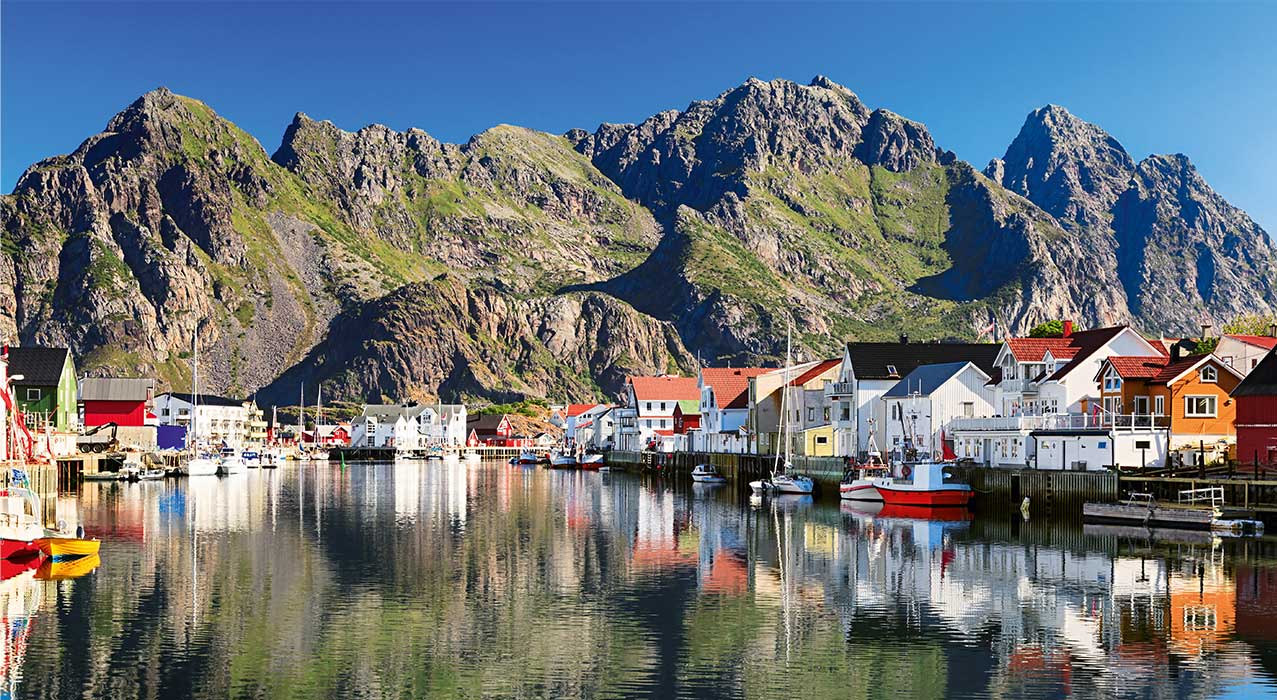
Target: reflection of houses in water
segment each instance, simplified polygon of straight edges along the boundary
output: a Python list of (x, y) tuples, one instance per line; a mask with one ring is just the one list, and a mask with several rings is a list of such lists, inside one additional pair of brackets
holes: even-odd
[(1217, 562), (1212, 556), (1208, 561), (1185, 561), (1170, 571), (1169, 582), (1169, 641), (1171, 650), (1186, 657), (1193, 658), (1216, 651), (1218, 647), (1230, 639), (1235, 629), (1237, 594), (1234, 582), (1226, 576), (1221, 560)]
[(3, 649), (0, 658), (0, 697), (10, 698), (17, 697), (17, 687), (26, 653), (32, 626), (43, 597), (45, 584), (34, 577), (38, 561), (34, 559), (21, 563), (5, 560), (0, 563), (0, 623), (3, 627)]
[(695, 531), (690, 528), (691, 524), (686, 512), (678, 507), (679, 500), (672, 491), (642, 489), (639, 494), (636, 536), (630, 558), (634, 569), (641, 571), (661, 571), (678, 566), (695, 566), (699, 558), (699, 540)]

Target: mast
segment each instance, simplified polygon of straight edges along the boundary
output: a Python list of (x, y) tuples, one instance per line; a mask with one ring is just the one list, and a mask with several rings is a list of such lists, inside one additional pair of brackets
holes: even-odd
[(780, 422), (779, 426), (781, 438), (783, 442), (781, 449), (777, 451), (776, 460), (773, 470), (773, 475), (780, 470), (782, 455), (784, 459), (784, 467), (788, 467), (790, 460), (790, 437), (789, 433), (790, 423), (787, 414), (787, 397), (789, 389), (790, 340), (790, 329), (787, 325), (786, 362), (783, 373)]
[(194, 456), (198, 456), (198, 441), (197, 418), (199, 398), (199, 366), (198, 343), (198, 326), (192, 338), (193, 352), (192, 406), (190, 425), (190, 446)]
[(315, 418), (315, 428), (312, 443), (318, 447), (320, 440), (320, 426), (322, 422), (322, 384), (317, 386), (317, 398)]
[(304, 382), (302, 382), (300, 387), (299, 404), (298, 429), (297, 436), (297, 444), (299, 448), (303, 445), (304, 421)]

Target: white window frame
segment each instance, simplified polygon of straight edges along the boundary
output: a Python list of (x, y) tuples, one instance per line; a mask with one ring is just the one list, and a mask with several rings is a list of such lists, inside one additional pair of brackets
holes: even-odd
[(1161, 395), (1153, 396), (1153, 415), (1160, 416), (1165, 416), (1165, 397)]
[(1203, 383), (1217, 383), (1218, 379), (1218, 371), (1213, 365), (1206, 365), (1201, 368), (1200, 373), (1200, 378)]
[(1116, 371), (1115, 368), (1110, 365), (1103, 378), (1104, 392), (1120, 392), (1122, 387), (1122, 380), (1120, 376)]
[(26, 389), (26, 401), (30, 402), (33, 401), (40, 401), (43, 397), (41, 388), (29, 388)]
[[(1218, 406), (1217, 397), (1212, 395), (1190, 395), (1184, 397), (1185, 405), (1185, 418), (1214, 418), (1218, 416)], [(1194, 401), (1199, 399), (1205, 400), (1210, 404), (1209, 412), (1198, 412), (1190, 409), (1193, 405)]]

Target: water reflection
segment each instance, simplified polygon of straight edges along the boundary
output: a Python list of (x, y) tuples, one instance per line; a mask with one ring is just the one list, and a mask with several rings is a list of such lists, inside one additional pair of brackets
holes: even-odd
[(42, 582), (31, 569), (0, 570), (0, 600), (7, 610), (3, 687), (23, 697), (758, 697), (1058, 697), (1069, 696), (1210, 697), (1272, 693), (1277, 630), (1277, 544), (1074, 527), (1002, 516), (970, 518), (780, 498), (755, 505), (736, 489), (651, 480), (625, 475), (436, 463), (253, 470), (236, 476), (136, 484), (92, 483), (57, 501), (58, 513), (104, 539), (99, 570), (82, 579)]

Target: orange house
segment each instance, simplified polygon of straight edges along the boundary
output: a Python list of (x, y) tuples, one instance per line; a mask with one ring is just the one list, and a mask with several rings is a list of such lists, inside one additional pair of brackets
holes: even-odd
[(1229, 393), (1243, 380), (1239, 373), (1214, 354), (1200, 354), (1177, 358), (1162, 356), (1113, 356), (1104, 360), (1096, 376), (1101, 392), (1101, 405), (1105, 415), (1130, 414), (1149, 417), (1150, 426), (1169, 426), (1172, 449), (1201, 441), (1235, 440), (1236, 406)]

